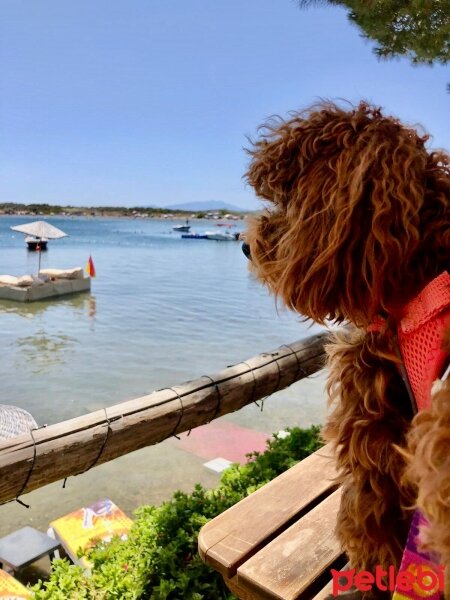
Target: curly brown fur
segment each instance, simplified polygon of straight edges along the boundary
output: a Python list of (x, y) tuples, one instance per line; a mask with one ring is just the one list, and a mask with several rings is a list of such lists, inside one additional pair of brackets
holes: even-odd
[(450, 158), (442, 152), (428, 153), (425, 147), (427, 137), (401, 125), (397, 119), (382, 116), (381, 111), (362, 103), (356, 109), (347, 111), (328, 103), (295, 115), (290, 121), (274, 121), (265, 126), (266, 134), (249, 150), (252, 160), (246, 177), (259, 196), (272, 202), (273, 207), (249, 224), (247, 240), (251, 247), (252, 264), (256, 273), (290, 308), (319, 322), (328, 318), (342, 321), (346, 319), (358, 325), (367, 326), (380, 313), (393, 313), (448, 265), (450, 240)]
[[(388, 340), (376, 334), (368, 334), (355, 328), (352, 332), (335, 333), (332, 342), (328, 347), (329, 365), (328, 392), (333, 409), (324, 431), (324, 437), (334, 443), (343, 486), (343, 499), (338, 520), (337, 532), (346, 549), (352, 565), (359, 569), (368, 569), (374, 571), (377, 563), (386, 569), (391, 565), (399, 567), (410, 520), (408, 508), (414, 503), (414, 489), (403, 480), (404, 461), (394, 450), (393, 444), (404, 447), (411, 410), (407, 394), (395, 367), (396, 359)], [(389, 397), (396, 398), (396, 403), (388, 401)]]
[[(246, 238), (251, 250), (251, 268), (261, 281), (290, 308), (320, 324), (329, 319), (339, 322), (349, 321), (355, 328), (348, 338), (337, 337), (328, 349), (330, 369), (329, 390), (333, 410), (324, 433), (335, 444), (344, 492), (337, 532), (355, 567), (367, 569), (377, 564), (398, 566), (408, 527), (408, 516), (418, 489), (418, 503), (432, 522), (426, 542), (449, 565), (450, 540), (448, 536), (450, 511), (448, 461), (449, 389), (435, 399), (431, 410), (416, 417), (411, 430), (411, 412), (403, 383), (399, 375), (393, 337), (386, 333), (366, 333), (367, 326), (379, 315), (387, 317), (387, 326), (393, 333), (403, 305), (450, 265), (450, 157), (443, 152), (429, 152), (424, 145), (428, 138), (364, 102), (348, 110), (326, 101), (287, 120), (274, 119), (264, 127), (262, 136), (249, 151), (251, 162), (246, 177), (259, 196), (271, 202), (267, 210), (250, 222)], [(407, 434), (413, 458), (405, 475)]]

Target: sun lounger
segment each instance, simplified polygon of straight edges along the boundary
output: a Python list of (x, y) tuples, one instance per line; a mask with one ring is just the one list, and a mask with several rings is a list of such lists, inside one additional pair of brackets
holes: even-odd
[(12, 598), (15, 600), (27, 599), (32, 597), (32, 593), (16, 579), (8, 573), (2, 569), (0, 569), (0, 598), (4, 598), (7, 599)]
[(44, 275), (50, 278), (59, 279), (67, 279), (71, 280), (76, 279), (83, 279), (84, 275), (83, 270), (81, 267), (70, 269), (40, 269), (40, 275)]
[(109, 499), (105, 498), (87, 507), (83, 507), (51, 522), (48, 534), (54, 536), (61, 544), (73, 562), (85, 568), (90, 569), (90, 563), (85, 557), (77, 558), (79, 549), (86, 550), (99, 541), (109, 541), (114, 535), (125, 539), (133, 522), (126, 514)]
[(22, 287), (28, 287), (32, 285), (37, 284), (44, 283), (44, 281), (30, 275), (26, 275), (18, 277), (10, 275), (0, 275), (0, 285), (4, 285)]

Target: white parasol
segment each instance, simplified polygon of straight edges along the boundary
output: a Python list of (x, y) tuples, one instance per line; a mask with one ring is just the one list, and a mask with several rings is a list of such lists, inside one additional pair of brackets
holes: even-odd
[[(45, 221), (36, 221), (34, 222), (28, 223), (11, 227), (11, 230), (26, 234), (34, 237), (40, 240), (45, 239), (58, 239), (69, 235), (58, 228)], [(39, 253), (39, 259), (38, 274), (39, 276), (41, 261), (41, 253)]]
[(38, 427), (32, 415), (25, 410), (15, 406), (0, 404), (0, 440), (4, 440), (18, 436)]

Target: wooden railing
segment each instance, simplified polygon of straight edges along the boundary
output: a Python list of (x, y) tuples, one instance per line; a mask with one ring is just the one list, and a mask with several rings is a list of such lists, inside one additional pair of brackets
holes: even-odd
[(16, 498), (21, 495), (55, 481), (84, 472), (95, 466), (136, 450), (162, 441), (174, 435), (207, 423), (220, 416), (237, 410), (246, 405), (268, 396), (318, 371), (324, 365), (324, 344), (327, 339), (327, 333), (321, 333), (292, 344), (283, 346), (272, 352), (264, 353), (227, 368), (219, 373), (153, 392), (149, 395), (119, 404), (59, 423), (37, 429), (12, 439), (0, 442), (0, 504)]

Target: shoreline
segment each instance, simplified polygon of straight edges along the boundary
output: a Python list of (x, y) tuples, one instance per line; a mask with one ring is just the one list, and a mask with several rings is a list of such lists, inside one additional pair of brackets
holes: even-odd
[(137, 219), (135, 218), (162, 220), (178, 219), (185, 220), (218, 220), (222, 219), (240, 221), (244, 220), (253, 211), (229, 211), (225, 209), (197, 210), (180, 210), (151, 207), (110, 207), (106, 206), (90, 207), (57, 206), (43, 205), (22, 205), (11, 203), (0, 203), (0, 216), (33, 217), (82, 217), (89, 218), (104, 217)]

